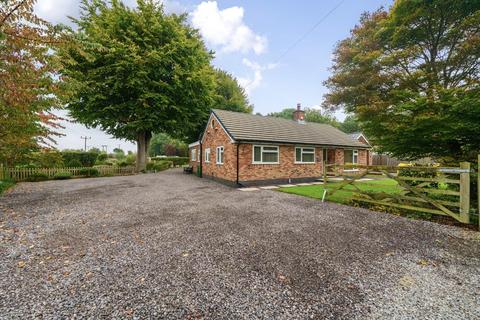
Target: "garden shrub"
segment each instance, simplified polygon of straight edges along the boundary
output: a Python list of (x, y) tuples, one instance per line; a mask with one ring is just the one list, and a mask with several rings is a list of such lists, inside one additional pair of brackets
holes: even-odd
[(91, 167), (94, 165), (97, 158), (99, 154), (96, 152), (73, 151), (72, 151), (63, 151), (62, 154), (65, 163), (70, 164), (72, 164), (72, 161), (77, 160), (80, 165), (79, 167)]
[[(425, 168), (419, 169), (414, 166), (409, 166), (407, 167), (399, 167), (398, 172), (398, 176), (406, 177), (429, 178), (435, 178), (438, 176), (438, 172), (436, 168), (432, 167), (433, 168)], [(405, 181), (408, 185), (414, 186), (418, 185), (424, 182), (425, 181), (410, 180), (412, 181)], [(434, 188), (438, 187), (438, 183), (436, 183), (432, 182), (431, 184), (430, 182), (430, 187), (434, 187)]]
[(71, 160), (67, 162), (66, 162), (65, 166), (67, 167), (74, 168), (82, 167), (82, 163), (77, 159), (73, 159)]
[(151, 157), (152, 161), (172, 161), (173, 165), (176, 166), (180, 166), (185, 165), (189, 163), (189, 158), (187, 157)]
[(156, 162), (151, 162), (147, 164), (147, 171), (154, 171), (156, 172), (163, 171), (173, 166), (173, 162), (171, 161), (154, 161)]
[(33, 152), (29, 155), (29, 165), (34, 167), (43, 168), (56, 168), (64, 166), (64, 160), (61, 153), (55, 150), (45, 150), (47, 151)]
[(79, 170), (79, 174), (82, 176), (89, 177), (98, 177), (100, 174), (99, 170), (95, 168), (83, 168)]
[(103, 152), (99, 154), (98, 155), (98, 156), (96, 160), (100, 162), (106, 161), (108, 157), (108, 154), (104, 152)]
[(43, 173), (37, 172), (38, 173), (33, 173), (25, 179), (27, 180), (26, 181), (32, 182), (36, 182), (45, 181), (49, 179), (48, 175)]
[(71, 178), (72, 176), (73, 175), (69, 172), (59, 172), (55, 174), (53, 178), (56, 180), (66, 180)]

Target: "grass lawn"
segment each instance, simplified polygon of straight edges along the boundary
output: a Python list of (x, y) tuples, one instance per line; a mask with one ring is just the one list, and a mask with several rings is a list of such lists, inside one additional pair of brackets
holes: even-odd
[(9, 188), (13, 186), (15, 183), (12, 181), (4, 181), (0, 180), (0, 194), (1, 194)]
[[(394, 179), (381, 179), (383, 180), (360, 181), (353, 182), (361, 191), (380, 192), (391, 193), (393, 194), (398, 193), (403, 190)], [(283, 188), (278, 189), (278, 191), (305, 196), (318, 199), (322, 199), (323, 194), (325, 189), (330, 190), (339, 186), (342, 182), (333, 182), (326, 185), (320, 185), (302, 186)], [(331, 195), (327, 194), (325, 200), (338, 203), (348, 204), (354, 193), (348, 190), (356, 190), (354, 186), (349, 185)]]

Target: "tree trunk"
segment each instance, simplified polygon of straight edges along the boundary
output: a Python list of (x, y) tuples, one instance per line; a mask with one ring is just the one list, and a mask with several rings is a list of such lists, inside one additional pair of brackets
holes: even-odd
[(136, 171), (139, 172), (146, 169), (146, 133), (147, 132), (143, 131), (137, 134), (137, 146), (136, 167)]
[(148, 159), (150, 146), (150, 142), (152, 137), (152, 133), (149, 131), (146, 132), (145, 141), (145, 149), (146, 159)]

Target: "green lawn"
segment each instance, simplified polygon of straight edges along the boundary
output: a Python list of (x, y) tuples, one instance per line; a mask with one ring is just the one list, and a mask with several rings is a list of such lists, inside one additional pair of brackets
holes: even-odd
[(0, 180), (0, 194), (1, 194), (9, 188), (13, 186), (15, 183), (12, 181), (4, 181)]
[[(402, 189), (394, 179), (383, 179), (381, 180), (375, 180), (359, 182), (353, 182), (359, 189), (363, 191), (393, 193), (391, 194), (399, 193)], [(325, 185), (313, 185), (309, 186), (302, 186), (283, 188), (278, 189), (278, 191), (305, 196), (318, 199), (322, 199), (325, 188)], [(353, 194), (354, 193), (348, 190), (356, 190), (354, 186), (349, 185), (331, 195), (327, 194), (325, 200), (333, 202), (347, 204), (351, 199)], [(326, 185), (326, 189), (329, 190), (339, 186), (340, 182), (333, 182)]]

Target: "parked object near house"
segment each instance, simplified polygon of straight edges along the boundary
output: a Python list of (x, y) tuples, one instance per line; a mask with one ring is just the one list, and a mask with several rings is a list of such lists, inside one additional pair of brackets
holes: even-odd
[(203, 177), (215, 179), (228, 184), (241, 186), (312, 181), (323, 175), (323, 162), (330, 164), (360, 164), (367, 165), (371, 160), (370, 146), (353, 139), (348, 135), (329, 125), (305, 122), (304, 113), (298, 104), (297, 109), (293, 114), (293, 120), (220, 110), (213, 110), (200, 140), (189, 145), (190, 165), (196, 173)]

